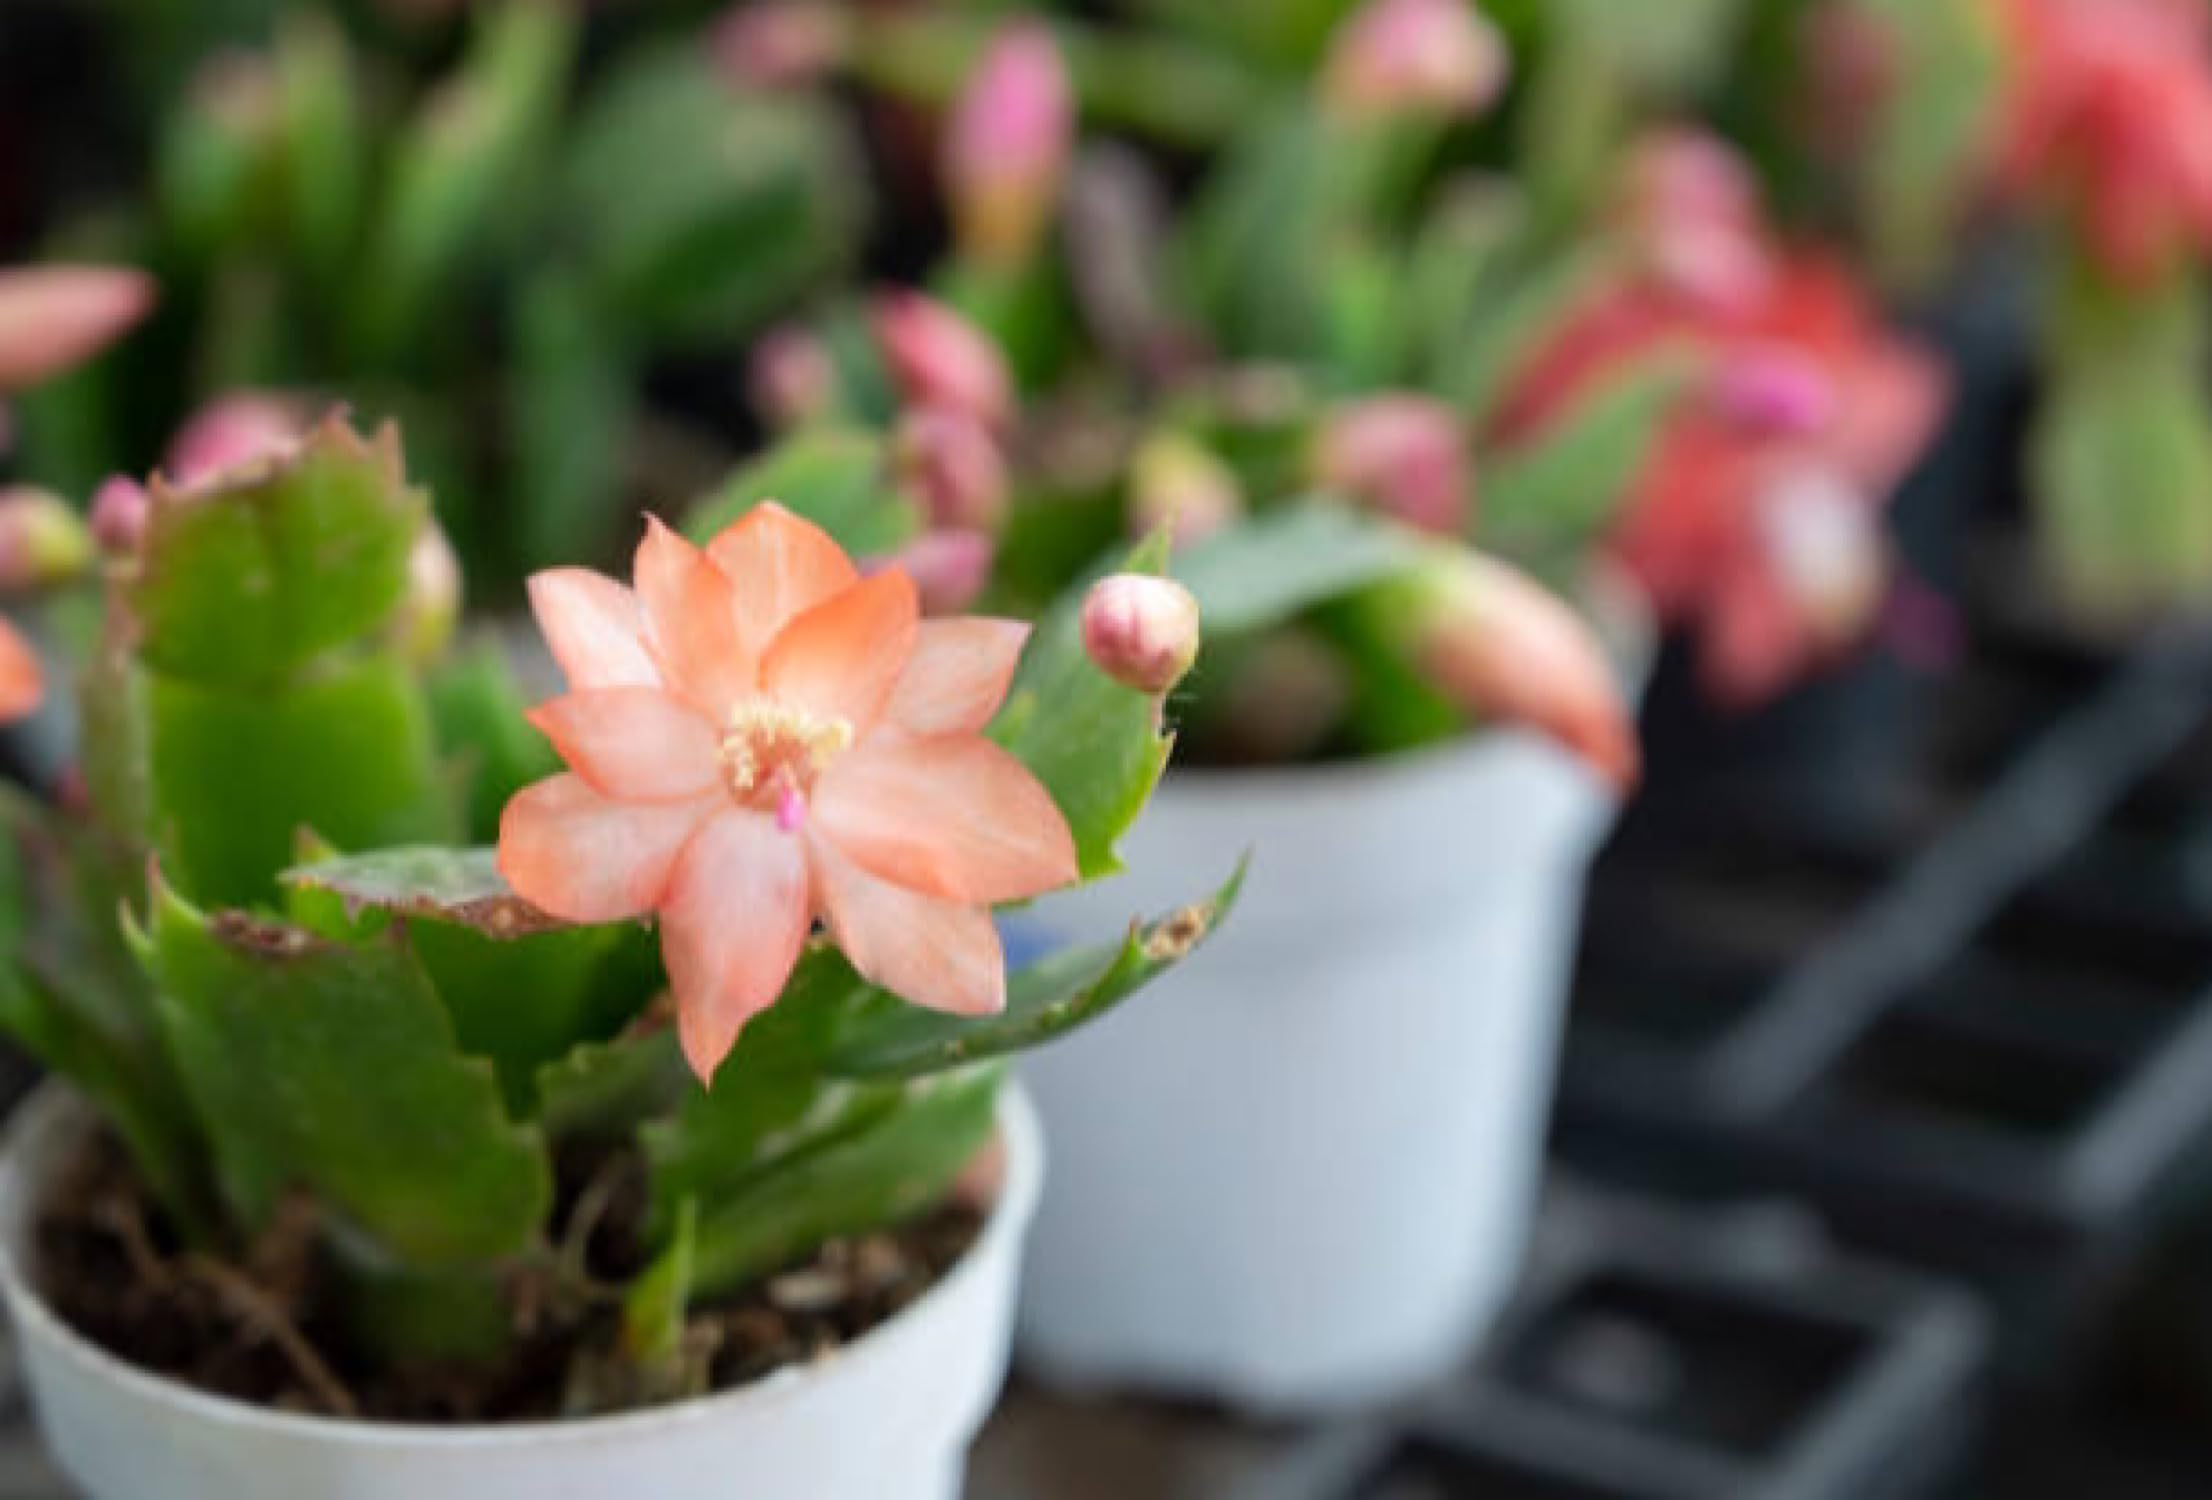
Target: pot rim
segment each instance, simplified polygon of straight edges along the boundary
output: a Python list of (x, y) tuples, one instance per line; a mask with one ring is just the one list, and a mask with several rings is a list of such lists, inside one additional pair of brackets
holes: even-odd
[[(1036, 1110), (1017, 1076), (1006, 1076), (996, 1102), (998, 1134), (1006, 1145), (1004, 1181), (980, 1233), (957, 1264), (897, 1315), (827, 1357), (780, 1370), (738, 1388), (638, 1411), (565, 1419), (470, 1425), (388, 1422), (285, 1411), (201, 1390), (129, 1363), (90, 1342), (49, 1306), (19, 1262), (14, 1246), (0, 1235), (0, 1280), (15, 1314), (18, 1347), (37, 1337), (96, 1379), (125, 1387), (211, 1424), (327, 1443), (468, 1450), (605, 1442), (608, 1438), (649, 1436), (652, 1431), (766, 1412), (857, 1363), (885, 1358), (892, 1345), (921, 1335), (925, 1317), (1002, 1255), (1019, 1261), (1020, 1245), (1040, 1199), (1046, 1152)], [(92, 1108), (73, 1087), (50, 1078), (25, 1099), (0, 1133), (0, 1179), (16, 1175), (28, 1139), (61, 1126), (69, 1113)]]

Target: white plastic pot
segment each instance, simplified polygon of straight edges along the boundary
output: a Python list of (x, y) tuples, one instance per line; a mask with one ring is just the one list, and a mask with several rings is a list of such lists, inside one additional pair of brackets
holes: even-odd
[(1172, 774), (1125, 846), (1129, 874), (1043, 905), (1030, 918), (1046, 942), (1094, 937), (1143, 912), (1186, 901), (1251, 848), (1255, 857), (1237, 910), (1208, 947), (1142, 997), (1024, 1067), (1054, 1147), (1056, 1171), (1031, 1241), (1018, 1336), (1025, 1365), (1056, 1384), (1151, 1386), (1281, 1415), (1367, 1404), (1444, 1374), (1465, 1357), (1513, 1283), (1526, 1240), (1586, 865), (1613, 812), (1613, 797), (1566, 754), (1524, 733), (1492, 733), (1406, 757), (1322, 767)]
[(60, 1465), (93, 1500), (727, 1500), (957, 1500), (969, 1444), (995, 1400), (1004, 1376), (1021, 1242), (1042, 1186), (1043, 1156), (1035, 1115), (1018, 1090), (1008, 1089), (999, 1112), (1008, 1163), (1000, 1198), (976, 1245), (939, 1285), (891, 1321), (832, 1357), (728, 1393), (656, 1410), (569, 1422), (450, 1428), (342, 1421), (291, 1414), (212, 1396), (132, 1368), (93, 1346), (60, 1322), (26, 1279), (34, 1211), (91, 1119), (78, 1099), (49, 1085), (20, 1111), (0, 1148), (0, 1277), (44, 1437)]

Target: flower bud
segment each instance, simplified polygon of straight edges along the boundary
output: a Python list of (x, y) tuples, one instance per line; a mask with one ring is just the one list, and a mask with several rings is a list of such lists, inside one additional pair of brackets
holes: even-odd
[(1358, 119), (1409, 114), (1465, 117), (1479, 114), (1498, 99), (1509, 77), (1510, 61), (1503, 38), (1494, 25), (1467, 0), (1370, 0), (1341, 25), (1331, 42), (1323, 80), (1324, 98), (1339, 112)]
[(151, 516), (152, 500), (147, 490), (139, 481), (123, 475), (113, 475), (103, 482), (95, 493), (90, 514), (91, 533), (101, 551), (111, 556), (124, 556), (135, 552), (142, 542)]
[(408, 558), (407, 588), (394, 624), (401, 654), (415, 663), (427, 663), (439, 657), (450, 643), (460, 615), (464, 585), (459, 562), (443, 530), (433, 522), (426, 522), (417, 536)]
[(1734, 355), (1716, 372), (1712, 389), (1713, 402), (1724, 417), (1755, 436), (1801, 437), (1827, 429), (1836, 418), (1839, 404), (1835, 383), (1821, 364), (1806, 352), (1786, 345), (1772, 345)]
[(154, 301), (154, 283), (140, 271), (77, 266), (39, 266), (0, 271), (0, 390), (19, 390), (61, 374), (95, 355), (149, 313)]
[(1775, 258), (1766, 243), (1759, 188), (1748, 163), (1727, 143), (1697, 130), (1657, 131), (1637, 147), (1627, 170), (1620, 211), (1651, 275), (1666, 288), (1700, 308), (1724, 314), (1740, 314), (1756, 306), (1766, 296), (1776, 276)]
[(0, 487), (0, 592), (20, 592), (53, 586), (80, 576), (95, 558), (93, 538), (73, 508), (58, 496), (31, 486)]
[(908, 404), (962, 412), (994, 431), (1004, 428), (1014, 413), (1014, 382), (1004, 357), (991, 339), (953, 309), (919, 292), (889, 293), (877, 302), (874, 326), (889, 372)]
[(1186, 588), (1171, 579), (1139, 574), (1115, 574), (1092, 585), (1084, 601), (1081, 618), (1082, 637), (1087, 654), (1100, 670), (1127, 687), (1152, 695), (1163, 695), (1185, 676), (1196, 661), (1200, 639), (1200, 611), (1196, 600)]
[(832, 415), (838, 404), (838, 375), (830, 351), (816, 334), (795, 325), (772, 330), (757, 343), (748, 362), (748, 392), (761, 421), (777, 431), (788, 431), (816, 423)]
[(1465, 521), (1474, 485), (1471, 461), (1455, 410), (1441, 401), (1414, 395), (1383, 395), (1340, 407), (1327, 418), (1315, 447), (1314, 477), (1322, 487), (1370, 506), (1415, 527), (1439, 533), (1456, 533)]
[(1243, 489), (1234, 470), (1209, 449), (1177, 433), (1161, 433), (1147, 440), (1132, 459), (1130, 471), (1130, 516), (1133, 530), (1141, 537), (1166, 526), (1173, 544), (1179, 548), (1197, 544), (1234, 522), (1244, 511)]
[(1594, 631), (1565, 603), (1512, 566), (1477, 554), (1460, 552), (1438, 577), (1417, 619), (1413, 648), (1417, 666), (1437, 687), (1467, 710), (1498, 722), (1529, 727), (1561, 744), (1614, 786), (1625, 789), (1638, 778), (1640, 757), (1633, 723), (1617, 677)]
[(192, 488), (257, 461), (282, 457), (301, 439), (310, 423), (306, 412), (291, 398), (256, 392), (242, 392), (222, 397), (200, 409), (173, 437), (166, 456), (165, 476), (179, 488)]
[(925, 533), (894, 554), (885, 565), (901, 568), (914, 581), (924, 615), (945, 616), (965, 613), (987, 586), (996, 556), (996, 542), (988, 533), (963, 530), (942, 530)]
[(944, 137), (941, 170), (959, 243), (964, 252), (987, 263), (1019, 266), (1037, 251), (1065, 180), (1075, 132), (1075, 108), (1065, 64), (1050, 27), (1032, 19), (1007, 26), (989, 43), (962, 94)]
[(710, 44), (715, 61), (724, 76), (741, 87), (764, 89), (797, 89), (816, 84), (844, 61), (850, 41), (846, 20), (834, 6), (814, 0), (741, 0), (715, 24)]
[(933, 526), (976, 531), (995, 531), (1007, 509), (1009, 484), (1004, 460), (992, 434), (968, 416), (949, 410), (923, 408), (910, 411), (900, 421), (893, 438), (892, 458), (898, 486), (921, 504)]

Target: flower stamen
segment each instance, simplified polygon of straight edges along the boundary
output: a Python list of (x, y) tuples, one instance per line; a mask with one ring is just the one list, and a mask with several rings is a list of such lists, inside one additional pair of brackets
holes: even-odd
[(741, 702), (732, 712), (718, 750), (731, 796), (743, 805), (774, 811), (780, 827), (791, 832), (803, 821), (808, 790), (825, 765), (850, 746), (854, 737), (851, 723), (839, 717), (817, 717), (798, 708), (764, 697)]

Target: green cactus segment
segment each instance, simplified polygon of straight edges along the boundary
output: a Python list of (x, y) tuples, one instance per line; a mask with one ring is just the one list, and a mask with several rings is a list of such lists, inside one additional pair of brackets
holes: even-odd
[(988, 1142), (993, 1128), (1000, 1073), (984, 1068), (917, 1083), (899, 1093), (896, 1105), (819, 1150), (801, 1153), (758, 1175), (740, 1190), (712, 1200), (699, 1222), (695, 1243), (666, 1250), (662, 1258), (688, 1252), (693, 1297), (706, 1298), (727, 1293), (826, 1240), (896, 1224), (942, 1200), (964, 1168)]
[(341, 897), (352, 909), (369, 908), (400, 916), (416, 916), (466, 926), (492, 937), (509, 939), (568, 926), (518, 897), (497, 870), (495, 848), (456, 849), (430, 846), (405, 846), (295, 865), (280, 875), (285, 885), (326, 891)]
[(629, 1139), (645, 1121), (668, 1116), (697, 1088), (671, 1027), (627, 1036), (606, 1042), (584, 1043), (538, 1070), (539, 1124), (550, 1140), (613, 1143)]
[(268, 899), (274, 875), (291, 862), (296, 831), (309, 826), (341, 845), (359, 847), (439, 837), (450, 831), (444, 784), (438, 777), (429, 717), (411, 673), (392, 658), (373, 656), (342, 663), (279, 694), (202, 685), (183, 679), (153, 675), (146, 685), (154, 837), (182, 886), (204, 902), (244, 905)]
[(142, 564), (124, 590), (140, 658), (157, 673), (214, 685), (264, 687), (305, 670), (320, 656), (368, 636), (393, 615), (406, 589), (408, 558), (427, 512), (427, 498), (405, 484), (396, 429), (386, 428), (372, 445), (332, 418), (291, 459), (239, 474), (209, 492), (178, 492), (159, 486)]
[(831, 428), (797, 434), (739, 470), (715, 493), (705, 498), (686, 521), (686, 533), (702, 544), (763, 502), (772, 500), (823, 528), (849, 552), (857, 556), (892, 552), (920, 532), (923, 518), (915, 504), (892, 490), (883, 439), (859, 429)]
[(669, 1246), (647, 1271), (632, 1284), (623, 1304), (622, 1331), (625, 1353), (646, 1370), (665, 1370), (681, 1360), (686, 1313), (694, 1287), (699, 1221), (698, 1200), (687, 1198), (680, 1204)]
[(204, 916), (156, 878), (147, 923), (130, 936), (161, 992), (160, 1010), (173, 1055), (209, 1135), (222, 1187), (245, 1225), (260, 1225), (286, 1190), (304, 1186), (383, 1256), (418, 1269), (470, 1264), (521, 1251), (535, 1239), (551, 1204), (551, 1168), (538, 1134), (507, 1122), (491, 1066), (460, 1055), (447, 1014), (421, 965), (396, 931), (352, 945), (230, 913)]
[(1007, 1007), (999, 1016), (968, 1020), (903, 1005), (872, 1007), (852, 1018), (823, 1062), (828, 1072), (863, 1078), (915, 1078), (1034, 1048), (1099, 1018), (1197, 950), (1233, 908), (1247, 871), (1243, 864), (1212, 897), (1132, 930), (1120, 944), (1058, 953), (1010, 977)]
[(460, 652), (436, 670), (427, 684), (439, 748), (462, 780), (467, 835), (473, 843), (496, 840), (504, 805), (521, 789), (562, 769), (549, 741), (523, 717), (531, 703), (498, 643), (488, 639)]
[[(1022, 761), (1052, 794), (1074, 836), (1080, 871), (1085, 880), (1120, 872), (1117, 843), (1144, 808), (1165, 767), (1173, 740), (1160, 729), (1157, 704), (1151, 697), (1118, 684), (1098, 670), (1084, 650), (1081, 621), (1084, 589), (1080, 584), (1055, 604), (1035, 627), (1006, 700), (987, 733)], [(1160, 574), (1166, 569), (1168, 546), (1164, 532), (1139, 545), (1120, 562), (1119, 571)]]
[(451, 1370), (492, 1365), (511, 1349), (515, 1334), (515, 1311), (499, 1268), (473, 1264), (456, 1267), (426, 1267), (362, 1261), (347, 1254), (343, 1243), (334, 1246), (345, 1278), (345, 1295), (338, 1306), (350, 1351), (365, 1354), (389, 1367)]
[(539, 1108), (539, 1071), (581, 1045), (610, 1035), (642, 1008), (658, 985), (657, 949), (651, 932), (638, 924), (566, 929), (506, 940), (490, 938), (467, 927), (418, 920), (409, 929), (414, 946), (451, 1015), (462, 1051), (494, 1060), (511, 1113), (527, 1119)]
[(1694, 375), (1694, 361), (1683, 350), (1663, 349), (1614, 375), (1536, 442), (1502, 456), (1485, 470), (1478, 534), (1492, 550), (1539, 564), (1583, 555), (1620, 513), (1669, 415), (1676, 410)]
[(764, 1164), (834, 1131), (852, 1103), (853, 1088), (825, 1078), (820, 1067), (849, 1011), (873, 992), (836, 950), (818, 942), (802, 958), (778, 1002), (752, 1020), (707, 1090), (690, 1089), (674, 1116), (648, 1124), (640, 1134), (651, 1166), (655, 1221), (664, 1226), (677, 1205), (690, 1196), (712, 1204), (759, 1172)]
[(1175, 575), (1199, 601), (1205, 631), (1215, 637), (1277, 626), (1316, 606), (1418, 568), (1429, 555), (1429, 543), (1404, 528), (1326, 500), (1312, 500), (1270, 512), (1201, 544), (1176, 564)]
[[(497, 873), (494, 851), (407, 847), (301, 863), (281, 875), (296, 921), (326, 902), (338, 902), (349, 917), (364, 911), (416, 919), (408, 929), (416, 952), (451, 1014), (462, 1051), (495, 1061), (511, 1112), (522, 1118), (537, 1110), (540, 1070), (616, 1032), (639, 1012), (660, 984), (653, 937), (642, 924), (568, 927), (520, 900)], [(307, 924), (332, 936), (327, 919)]]
[(123, 899), (126, 860), (119, 860), (100, 836), (12, 792), (0, 793), (0, 1024), (48, 1068), (71, 1082), (98, 1105), (141, 1169), (157, 1200), (188, 1239), (205, 1247), (212, 1239), (218, 1218), (215, 1195), (201, 1160), (204, 1144), (163, 1039), (152, 992), (113, 918)]
[(580, 26), (570, 6), (511, 3), (486, 8), (464, 66), (425, 106), (394, 153), (388, 187), (377, 215), (356, 315), (369, 357), (381, 361), (401, 352), (442, 290), (494, 245), (508, 241), (523, 220), (535, 171), (555, 122)]
[(623, 60), (587, 102), (565, 172), (563, 200), (588, 274), (622, 324), (644, 338), (693, 344), (742, 336), (789, 307), (840, 268), (864, 209), (854, 188), (861, 179), (854, 148), (826, 105), (790, 94), (749, 95), (732, 88), (702, 47), (684, 45), (640, 51)]

